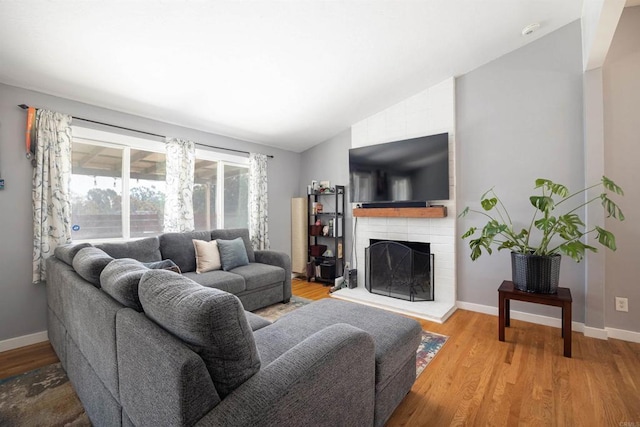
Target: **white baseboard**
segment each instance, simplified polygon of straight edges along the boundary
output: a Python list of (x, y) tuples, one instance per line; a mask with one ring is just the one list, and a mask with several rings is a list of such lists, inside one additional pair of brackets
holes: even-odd
[(599, 339), (606, 340), (608, 339), (608, 335), (606, 330), (604, 329), (589, 327), (585, 325), (584, 328), (584, 332), (583, 332), (585, 336)]
[(43, 331), (31, 334), (0, 341), (0, 352), (2, 352), (30, 345), (46, 341), (48, 341), (48, 335), (47, 331)]
[(640, 343), (640, 333), (638, 332), (631, 331), (612, 328), (606, 327), (605, 329), (607, 333), (608, 337), (637, 343)]
[[(580, 332), (589, 337), (606, 340), (609, 338), (613, 338), (627, 341), (640, 343), (640, 333), (637, 332), (606, 327), (603, 329), (588, 327), (584, 323), (572, 321), (572, 331)], [(510, 310), (510, 318), (552, 327), (561, 328), (561, 319), (512, 310)], [(458, 308), (491, 315), (498, 316), (498, 308), (496, 307), (460, 301), (455, 302)]]

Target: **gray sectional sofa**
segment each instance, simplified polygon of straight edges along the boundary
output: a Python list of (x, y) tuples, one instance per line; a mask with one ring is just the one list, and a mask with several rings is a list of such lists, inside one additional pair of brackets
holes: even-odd
[[(149, 240), (125, 244), (73, 245), (56, 249), (55, 257), (47, 259), (48, 336), (94, 426), (292, 426), (315, 425), (382, 426), (415, 382), (416, 349), (420, 341), (421, 327), (415, 320), (357, 304), (327, 299), (306, 305), (272, 323), (244, 309), (272, 301), (281, 302), (291, 298), (289, 256), (255, 250), (253, 261), (284, 270), (284, 277), (261, 265), (254, 276), (247, 271), (213, 272), (218, 277), (189, 274), (190, 255), (180, 256), (179, 247), (186, 251), (194, 233), (170, 234), (158, 238), (159, 259), (172, 259), (185, 274), (145, 266), (142, 262), (158, 262), (158, 253)], [(216, 238), (244, 237), (249, 251), (247, 230), (218, 230), (204, 233)], [(243, 289), (234, 278), (219, 273), (239, 274), (245, 281)]]

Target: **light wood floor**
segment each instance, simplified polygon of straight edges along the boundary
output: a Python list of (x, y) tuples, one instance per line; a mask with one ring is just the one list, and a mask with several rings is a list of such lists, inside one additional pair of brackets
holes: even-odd
[[(449, 340), (417, 380), (412, 390), (396, 410), (387, 425), (400, 426), (496, 425), (501, 426), (529, 425), (590, 426), (625, 426), (640, 427), (640, 344), (611, 339), (607, 341), (584, 337), (581, 333), (573, 333), (573, 359), (562, 357), (563, 347), (559, 329), (513, 320), (506, 332), (506, 342), (499, 342), (497, 336), (497, 317), (459, 309), (444, 325), (421, 320), (423, 329), (451, 336)], [(0, 379), (57, 361), (48, 342), (6, 352), (0, 354)], [(294, 279), (293, 293), (304, 298), (317, 299), (329, 297), (328, 286)]]

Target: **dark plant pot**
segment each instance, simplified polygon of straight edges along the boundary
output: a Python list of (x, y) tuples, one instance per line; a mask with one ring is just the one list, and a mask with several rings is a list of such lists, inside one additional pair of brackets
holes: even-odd
[(561, 255), (558, 254), (546, 256), (531, 255), (511, 252), (512, 268), (512, 281), (517, 289), (526, 292), (550, 294), (555, 294), (557, 291), (559, 279)]

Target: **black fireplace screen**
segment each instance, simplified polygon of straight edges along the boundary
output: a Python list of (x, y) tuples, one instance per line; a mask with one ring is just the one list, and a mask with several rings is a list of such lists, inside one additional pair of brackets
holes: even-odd
[(422, 252), (411, 248), (405, 244), (393, 241), (377, 241), (365, 249), (366, 272), (365, 279), (365, 285), (368, 291), (372, 293), (412, 301), (434, 301), (433, 254)]

